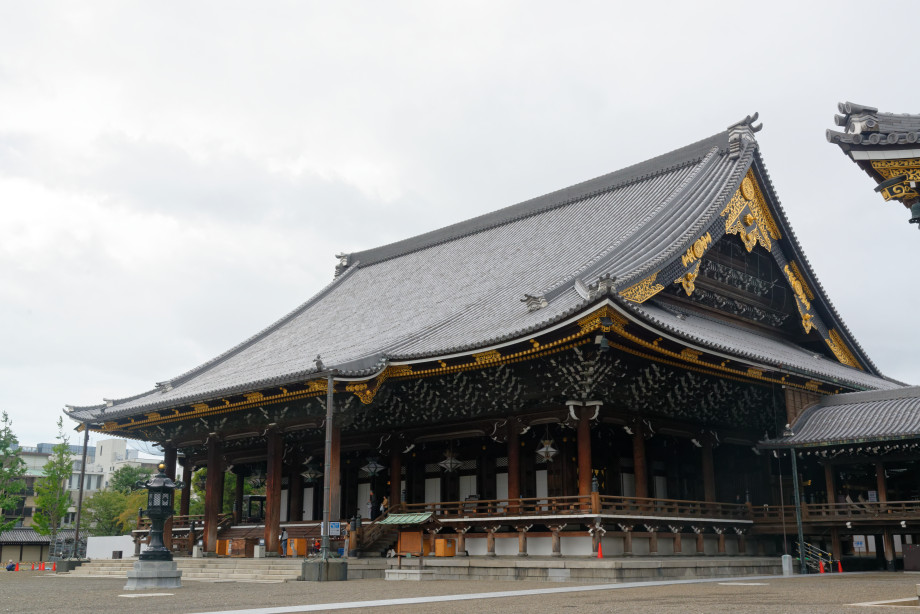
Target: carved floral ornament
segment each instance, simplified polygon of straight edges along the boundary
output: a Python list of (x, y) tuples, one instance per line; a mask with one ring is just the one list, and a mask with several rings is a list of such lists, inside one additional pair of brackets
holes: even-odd
[(753, 171), (749, 169), (739, 188), (719, 215), (726, 218), (725, 227), (726, 234), (737, 234), (741, 239), (747, 251), (751, 252), (754, 246), (759, 244), (769, 252), (772, 248), (772, 241), (782, 239), (777, 225), (770, 212), (761, 190), (754, 177)]
[(906, 200), (917, 198), (920, 194), (909, 184), (920, 182), (920, 159), (890, 160), (879, 160), (871, 161), (872, 166), (884, 179), (886, 183), (894, 179), (901, 179), (890, 185), (879, 186), (880, 192), (885, 200)]

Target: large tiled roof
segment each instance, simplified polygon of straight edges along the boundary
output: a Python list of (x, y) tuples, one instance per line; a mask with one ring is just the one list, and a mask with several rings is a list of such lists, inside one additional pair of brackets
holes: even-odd
[[(541, 330), (585, 308), (587, 301), (575, 289), (576, 278), (588, 282), (608, 274), (616, 278), (618, 288), (627, 288), (681, 255), (716, 219), (754, 161), (757, 147), (750, 125), (742, 123), (704, 140), (637, 165), (461, 223), (389, 245), (343, 256), (336, 279), (311, 299), (268, 328), (204, 365), (159, 385), (157, 389), (104, 405), (72, 409), (71, 417), (80, 420), (110, 419), (305, 379), (318, 370), (313, 359), (320, 354), (325, 367), (346, 376), (370, 376), (388, 362), (471, 351)], [(544, 297), (547, 305), (531, 312), (521, 300), (527, 295)]]
[(836, 395), (822, 398), (819, 403), (807, 409), (793, 426), (793, 435), (764, 442), (763, 447), (791, 447), (815, 445), (827, 445), (920, 438), (920, 387), (914, 386), (890, 390), (877, 390)]

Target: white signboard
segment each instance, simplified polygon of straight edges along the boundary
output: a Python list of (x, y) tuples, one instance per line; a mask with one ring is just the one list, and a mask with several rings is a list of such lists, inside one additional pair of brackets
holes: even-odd
[(853, 546), (854, 544), (854, 548), (864, 548), (865, 544), (864, 540), (858, 539), (854, 539)]
[(329, 532), (330, 536), (337, 536), (341, 535), (340, 522), (329, 522)]

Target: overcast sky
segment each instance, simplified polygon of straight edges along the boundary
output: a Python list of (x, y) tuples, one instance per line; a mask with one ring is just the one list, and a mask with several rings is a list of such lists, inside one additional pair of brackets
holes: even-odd
[(884, 203), (868, 177), (824, 138), (840, 100), (850, 100), (893, 112), (920, 112), (920, 92), (909, 71), (916, 53), (913, 37), (881, 27), (882, 12), (908, 24), (917, 19), (917, 3), (759, 2), (747, 10), (738, 2), (417, 2), (52, 2), (0, 0), (0, 408), (10, 413), (22, 444), (51, 441), (64, 404), (87, 405), (144, 391), (223, 352), (292, 309), (332, 279), (336, 253), (374, 247), (496, 209), (609, 172), (709, 136), (757, 110), (765, 126), (757, 138), (778, 194), (817, 275), (850, 329), (883, 373), (920, 384), (914, 312), (920, 234), (901, 205)]

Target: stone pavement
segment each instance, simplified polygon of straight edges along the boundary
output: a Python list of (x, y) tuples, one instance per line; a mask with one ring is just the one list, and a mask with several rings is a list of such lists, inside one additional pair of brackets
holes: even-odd
[[(72, 577), (62, 574), (35, 572), (0, 572), (0, 612), (31, 613), (66, 612), (73, 614), (102, 614), (113, 609), (160, 614), (219, 612), (246, 614), (276, 614), (313, 611), (367, 611), (377, 613), (438, 613), (499, 612), (503, 614), (576, 611), (580, 613), (634, 612), (639, 613), (787, 612), (791, 613), (892, 612), (888, 607), (846, 607), (855, 603), (916, 597), (920, 573), (862, 573), (785, 578), (778, 577), (723, 579), (677, 583), (592, 585), (520, 581), (516, 582), (389, 582), (382, 580), (357, 580), (324, 584), (299, 582), (265, 584), (242, 582), (187, 582), (179, 589), (156, 591), (124, 591), (125, 579)], [(918, 611), (901, 607), (897, 611)]]

